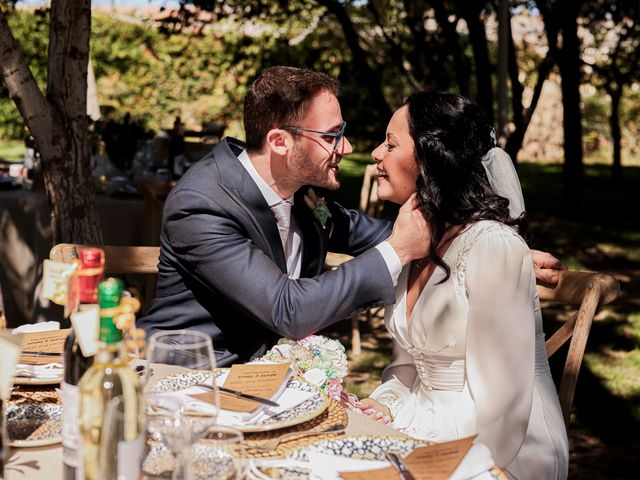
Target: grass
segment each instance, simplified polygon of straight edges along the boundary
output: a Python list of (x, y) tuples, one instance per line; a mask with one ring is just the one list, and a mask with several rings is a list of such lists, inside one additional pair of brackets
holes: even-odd
[(0, 140), (0, 161), (5, 161), (13, 163), (22, 161), (24, 157), (24, 151), (25, 149), (23, 141), (15, 140)]

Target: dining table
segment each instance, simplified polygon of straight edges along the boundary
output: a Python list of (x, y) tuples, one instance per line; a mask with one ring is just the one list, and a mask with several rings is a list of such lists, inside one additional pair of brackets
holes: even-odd
[[(32, 447), (10, 448), (8, 459), (5, 465), (4, 479), (9, 480), (55, 480), (63, 478), (62, 446), (58, 443), (53, 445)], [(380, 437), (413, 441), (410, 437), (370, 417), (364, 415), (354, 408), (330, 400), (333, 404), (334, 412), (337, 407), (342, 417), (346, 416), (346, 424), (344, 432), (333, 433), (316, 437), (307, 437), (301, 441), (308, 446), (314, 442), (314, 438), (347, 439), (358, 437)], [(144, 371), (151, 371), (149, 378), (144, 380), (145, 392), (154, 391), (154, 386), (163, 380), (178, 374), (182, 375), (186, 371), (178, 367), (154, 364)], [(506, 480), (507, 478), (499, 468), (495, 467), (482, 473), (484, 478), (490, 478), (494, 480)], [(245, 444), (247, 451), (247, 461), (251, 457), (250, 453), (252, 440), (250, 435), (245, 434)], [(264, 457), (270, 460), (285, 456), (280, 451), (277, 455), (271, 454)]]
[[(5, 468), (5, 480), (51, 480), (62, 479), (62, 446), (59, 444), (51, 446), (30, 448), (14, 448), (10, 449), (9, 459)], [(403, 436), (398, 431), (362, 415), (352, 410), (347, 410), (348, 422), (345, 432), (346, 436), (376, 435)]]
[[(53, 445), (28, 448), (21, 448), (11, 447), (8, 461), (5, 466), (5, 480), (54, 480), (63, 478), (62, 444)], [(353, 409), (346, 409), (347, 423), (344, 436), (367, 436), (371, 435), (396, 436), (406, 436), (384, 424), (367, 417)], [(149, 370), (153, 373), (145, 382), (145, 391), (151, 390), (158, 380), (183, 371), (178, 367), (162, 365), (154, 365)]]

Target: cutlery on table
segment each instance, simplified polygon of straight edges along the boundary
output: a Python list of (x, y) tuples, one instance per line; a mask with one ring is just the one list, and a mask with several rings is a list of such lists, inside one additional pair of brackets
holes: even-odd
[(345, 431), (346, 425), (333, 425), (326, 428), (313, 429), (305, 431), (301, 431), (286, 433), (268, 441), (257, 444), (251, 444), (250, 448), (258, 450), (268, 451), (272, 451), (276, 449), (280, 443), (293, 438), (297, 439), (309, 436), (331, 433), (341, 433)]
[[(272, 400), (257, 396), (230, 389), (224, 387), (218, 386), (217, 389), (222, 392), (260, 403), (274, 407), (279, 407), (280, 405)], [(213, 386), (206, 384), (196, 384), (196, 386), (214, 390)]]
[(59, 352), (51, 352), (31, 351), (23, 351), (22, 350), (21, 355), (43, 356), (47, 356), (62, 357), (63, 353)]
[(406, 466), (403, 459), (397, 453), (391, 452), (386, 452), (385, 457), (398, 472), (401, 480), (415, 480), (415, 478)]

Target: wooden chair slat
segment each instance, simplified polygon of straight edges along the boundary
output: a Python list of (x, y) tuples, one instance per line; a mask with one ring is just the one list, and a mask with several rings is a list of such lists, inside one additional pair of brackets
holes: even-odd
[(559, 282), (554, 288), (538, 285), (538, 294), (541, 300), (561, 303), (579, 306), (578, 311), (553, 334), (546, 342), (547, 357), (550, 357), (571, 338), (559, 389), (559, 399), (565, 424), (568, 430), (570, 419), (570, 415), (579, 373), (592, 323), (598, 307), (613, 302), (619, 295), (619, 284), (613, 277), (600, 273), (575, 271), (559, 272)]
[[(97, 247), (102, 248), (105, 253), (105, 273), (110, 274), (158, 274), (159, 247), (151, 246), (123, 246), (103, 245)], [(50, 252), (50, 259), (67, 263), (69, 263), (78, 258), (78, 249), (85, 247), (89, 247), (93, 245), (74, 244), (62, 243), (54, 246)]]

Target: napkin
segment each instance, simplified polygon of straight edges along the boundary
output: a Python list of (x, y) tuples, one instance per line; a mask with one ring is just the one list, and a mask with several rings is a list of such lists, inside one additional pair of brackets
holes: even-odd
[(52, 363), (41, 365), (17, 364), (14, 376), (19, 377), (26, 377), (45, 380), (57, 380), (62, 376), (64, 371), (62, 363)]
[(45, 331), (60, 330), (60, 323), (56, 321), (48, 321), (32, 324), (26, 324), (18, 327), (12, 330), (12, 334), (24, 333), (31, 332), (40, 332)]
[[(207, 389), (193, 386), (176, 392), (158, 393), (151, 395), (151, 405), (165, 406), (169, 408), (173, 405), (179, 405), (186, 411), (204, 414), (218, 414), (218, 424), (226, 426), (234, 426), (252, 424), (259, 424), (265, 420), (297, 406), (313, 397), (314, 393), (290, 388), (286, 388), (282, 394), (274, 399), (278, 403), (279, 407), (266, 406), (256, 411), (247, 413), (237, 412), (222, 409), (218, 411), (215, 405), (195, 399), (190, 395), (209, 392)], [(219, 378), (217, 383), (221, 383)]]

